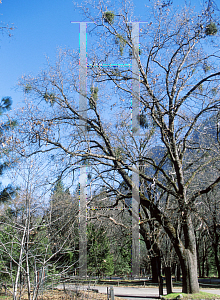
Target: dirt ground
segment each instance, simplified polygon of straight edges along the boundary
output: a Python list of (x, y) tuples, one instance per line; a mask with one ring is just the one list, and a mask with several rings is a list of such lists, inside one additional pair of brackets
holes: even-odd
[[(105, 294), (97, 293), (90, 291), (81, 291), (80, 294), (76, 295), (76, 293), (68, 291), (65, 293), (64, 291), (56, 290), (52, 290), (48, 291), (44, 291), (43, 296), (41, 292), (38, 296), (38, 300), (88, 300), (107, 300), (107, 295)], [(12, 297), (10, 296), (5, 296), (5, 295), (2, 291), (0, 294), (0, 300), (12, 300)], [(28, 300), (28, 299), (27, 295), (24, 295), (20, 298), (23, 300)], [(125, 300), (123, 299), (115, 296), (115, 300)]]

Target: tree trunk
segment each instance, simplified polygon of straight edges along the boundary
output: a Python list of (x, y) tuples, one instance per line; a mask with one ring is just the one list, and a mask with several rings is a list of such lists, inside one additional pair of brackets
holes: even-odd
[(217, 270), (218, 274), (218, 278), (220, 278), (220, 265), (218, 253), (218, 240), (217, 238), (217, 243), (213, 243), (212, 246), (214, 251), (215, 259), (215, 263)]
[[(190, 294), (199, 292), (199, 286), (197, 272), (197, 259), (196, 242), (193, 223), (191, 218), (190, 213), (186, 207), (184, 211), (182, 211), (182, 227), (184, 236), (182, 241), (180, 238), (176, 233), (176, 232), (169, 220), (165, 216), (161, 217), (161, 213), (156, 206), (152, 206), (151, 209), (152, 216), (157, 218), (158, 221), (163, 227), (169, 236), (174, 247), (180, 262), (182, 271), (182, 292)], [(148, 202), (141, 199), (142, 204), (147, 206)]]
[(206, 277), (209, 277), (209, 267), (208, 256), (206, 256)]
[(164, 270), (165, 271), (166, 283), (167, 294), (173, 293), (172, 292), (172, 276), (171, 267), (165, 267)]
[(181, 264), (177, 263), (177, 281), (181, 281), (181, 270), (180, 265)]
[(201, 268), (200, 262), (200, 258), (198, 256), (198, 263), (197, 261), (198, 265), (199, 277), (200, 279), (202, 277)]
[(214, 248), (215, 262), (218, 274), (218, 278), (220, 279), (220, 264), (218, 254), (218, 247), (219, 246), (215, 247)]
[(206, 277), (205, 276), (205, 255), (203, 250), (202, 264), (202, 278)]
[(203, 250), (202, 265), (202, 276), (204, 279), (205, 275), (205, 268), (207, 255), (207, 251), (206, 242), (205, 238), (203, 238)]
[(163, 295), (163, 280), (162, 276), (158, 276), (159, 290), (159, 296)]
[(183, 261), (181, 258), (182, 276), (182, 292), (185, 293), (189, 294), (194, 293), (198, 293), (199, 291), (199, 287), (197, 273), (197, 259), (196, 254), (193, 254), (190, 250), (186, 249), (185, 250), (185, 256)]
[(151, 258), (151, 262), (152, 278), (152, 282), (154, 283), (158, 283), (158, 277), (161, 276), (161, 260), (159, 256), (156, 256)]
[[(200, 279), (202, 277), (201, 268), (200, 258), (199, 249), (199, 242), (198, 242), (200, 239), (200, 235), (198, 239), (196, 239), (196, 243), (197, 255), (197, 263), (199, 275)], [(195, 234), (196, 236), (196, 233)]]
[(156, 242), (149, 239), (147, 230), (143, 224), (141, 224), (140, 227), (140, 233), (142, 236), (144, 240), (146, 247), (149, 252), (151, 256), (150, 260), (151, 260), (152, 283), (159, 283), (158, 280), (158, 276), (161, 276), (161, 252), (159, 247), (157, 243)]
[(197, 259), (196, 242), (194, 228), (190, 214), (186, 214), (182, 220), (183, 224), (183, 229), (185, 246), (182, 250), (180, 246), (180, 257), (179, 257), (182, 270), (182, 292), (187, 294), (198, 293), (199, 291), (199, 287), (197, 271)]

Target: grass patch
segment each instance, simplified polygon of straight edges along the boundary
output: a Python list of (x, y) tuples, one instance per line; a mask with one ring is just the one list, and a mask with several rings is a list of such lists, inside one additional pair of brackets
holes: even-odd
[(220, 295), (213, 294), (205, 292), (200, 292), (198, 293), (193, 294), (177, 293), (172, 293), (162, 297), (162, 298), (167, 299), (175, 299), (178, 295), (182, 294), (181, 295), (184, 297), (180, 299), (220, 299)]
[(0, 300), (12, 300), (13, 299), (12, 296), (10, 296), (0, 295)]

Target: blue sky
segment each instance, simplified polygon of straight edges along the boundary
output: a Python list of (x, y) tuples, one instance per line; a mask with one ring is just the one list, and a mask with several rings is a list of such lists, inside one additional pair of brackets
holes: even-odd
[[(77, 48), (79, 44), (79, 25), (69, 23), (72, 21), (82, 21), (82, 17), (75, 8), (73, 0), (2, 0), (2, 4), (0, 4), (0, 22), (14, 24), (13, 36), (9, 38), (7, 35), (0, 35), (0, 98), (7, 96), (11, 96), (13, 101), (13, 107), (22, 106), (23, 95), (21, 91), (16, 87), (18, 80), (21, 76), (30, 74), (37, 75), (38, 72), (46, 67), (46, 55), (53, 61), (55, 60), (56, 52), (59, 47)], [(143, 10), (148, 1), (134, 0), (135, 14), (144, 17)], [(191, 4), (198, 4), (199, 0), (192, 0)], [(176, 5), (184, 2), (183, 0), (175, 2)]]
[[(0, 4), (0, 22), (7, 24), (14, 24), (13, 36), (9, 37), (5, 34), (0, 36), (0, 99), (6, 96), (10, 96), (13, 101), (13, 109), (17, 110), (17, 107), (21, 107), (23, 102), (23, 92), (17, 86), (18, 79), (23, 75), (31, 74), (36, 75), (47, 66), (46, 55), (50, 60), (55, 61), (56, 53), (58, 48), (73, 48), (77, 49), (79, 46), (79, 24), (71, 24), (71, 21), (82, 21), (82, 17), (74, 5), (73, 0), (2, 0), (2, 4)], [(141, 16), (142, 21), (146, 20), (147, 9), (144, 7), (150, 2), (147, 0), (134, 0), (135, 16)], [(174, 0), (175, 4), (179, 4), (184, 3), (184, 0)], [(201, 0), (191, 0), (192, 5), (198, 4)]]
[(25, 74), (36, 74), (42, 69), (46, 68), (46, 60), (45, 55), (54, 60), (57, 48), (61, 47), (76, 48), (79, 44), (79, 28), (78, 24), (70, 24), (71, 21), (79, 20), (81, 17), (74, 8), (73, 0), (30, 0), (3, 0), (0, 6), (0, 21), (4, 23), (14, 23), (15, 29), (11, 38), (7, 37), (6, 34), (0, 36), (0, 98), (7, 96), (11, 96), (15, 107), (17, 103), (20, 107), (22, 100), (22, 94), (15, 90), (18, 79)]

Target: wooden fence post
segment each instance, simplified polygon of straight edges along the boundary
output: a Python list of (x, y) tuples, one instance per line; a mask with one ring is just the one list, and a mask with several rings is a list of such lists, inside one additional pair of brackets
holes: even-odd
[(110, 288), (110, 294), (111, 300), (112, 300), (116, 299), (114, 297), (114, 290), (112, 285)]
[(159, 296), (162, 295), (163, 295), (163, 280), (162, 276), (158, 276), (159, 290)]

